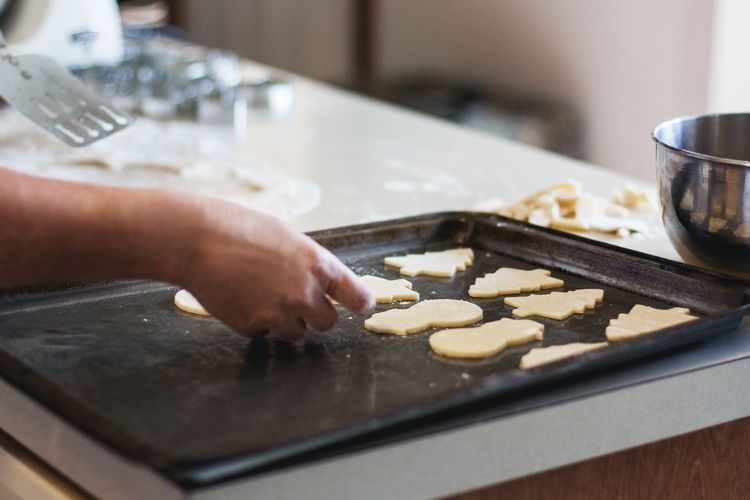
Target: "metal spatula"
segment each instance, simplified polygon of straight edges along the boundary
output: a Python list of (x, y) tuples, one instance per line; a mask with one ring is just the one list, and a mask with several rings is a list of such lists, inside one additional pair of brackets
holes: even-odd
[(64, 68), (50, 58), (34, 55), (13, 56), (8, 51), (4, 37), (0, 32), (0, 95), (10, 104), (31, 120), (61, 140), (74, 147), (82, 147), (112, 134), (128, 126), (133, 121), (133, 117), (115, 108), (105, 100), (94, 94)]

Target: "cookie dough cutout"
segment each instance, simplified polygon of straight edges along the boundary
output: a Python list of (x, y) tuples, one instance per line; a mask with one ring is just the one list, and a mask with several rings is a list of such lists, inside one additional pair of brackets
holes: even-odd
[(505, 304), (514, 307), (512, 314), (519, 317), (540, 316), (557, 320), (563, 320), (575, 313), (581, 314), (587, 309), (592, 309), (603, 300), (604, 292), (600, 289), (580, 289), (575, 291), (561, 292), (553, 292), (549, 294), (539, 294), (522, 297), (509, 297), (504, 300)]
[(174, 301), (176, 307), (183, 311), (193, 314), (207, 316), (211, 315), (198, 301), (191, 293), (184, 289), (179, 291), (175, 294)]
[(525, 270), (503, 267), (493, 273), (489, 273), (479, 278), (470, 287), (468, 292), (471, 297), (480, 298), (490, 298), (502, 295), (518, 294), (524, 292), (532, 292), (547, 289), (560, 287), (564, 285), (563, 280), (550, 277), (551, 272), (545, 269)]
[(690, 309), (676, 307), (669, 309), (659, 309), (639, 304), (634, 306), (629, 313), (620, 313), (616, 319), (612, 319), (606, 329), (606, 335), (609, 341), (620, 341), (633, 338), (665, 328), (696, 320), (699, 318), (689, 314)]
[(457, 271), (465, 271), (466, 267), (471, 266), (473, 262), (474, 254), (472, 249), (468, 248), (457, 248), (455, 249), (436, 252), (427, 252), (423, 254), (409, 254), (405, 256), (396, 256), (386, 257), (384, 260), (385, 265), (400, 268), (400, 274), (408, 276), (413, 276), (424, 275), (438, 277), (453, 277)]
[(541, 340), (543, 335), (544, 325), (531, 320), (516, 320), (505, 318), (498, 321), (489, 322), (475, 328), (461, 328), (438, 331), (429, 337), (429, 345), (434, 352), (443, 356), (457, 358), (485, 358), (498, 353), (510, 346)]
[(576, 356), (582, 353), (602, 348), (607, 346), (608, 342), (601, 342), (599, 343), (572, 343), (541, 348), (534, 348), (521, 358), (520, 365), (520, 369), (528, 369)]
[(448, 299), (437, 299), (433, 300), (427, 300), (405, 309), (393, 309), (375, 314), (364, 322), (365, 329), (379, 333), (399, 335), (406, 335), (421, 332), (431, 327), (456, 327), (469, 325), (480, 321), (483, 316), (483, 311), (479, 306), (467, 301)]
[(367, 275), (360, 278), (374, 295), (377, 303), (391, 303), (397, 301), (415, 301), (419, 300), (419, 293), (411, 289), (413, 284), (409, 281), (404, 279), (389, 280), (374, 276)]

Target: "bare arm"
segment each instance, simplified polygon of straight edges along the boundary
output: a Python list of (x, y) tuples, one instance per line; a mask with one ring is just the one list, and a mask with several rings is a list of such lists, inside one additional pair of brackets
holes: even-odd
[(0, 287), (26, 285), (138, 278), (168, 281), (190, 289), (209, 311), (243, 334), (254, 335), (270, 330), (284, 338), (296, 338), (304, 332), (305, 323), (321, 330), (330, 328), (337, 319), (336, 311), (324, 295), (330, 295), (355, 312), (366, 312), (373, 306), (373, 298), (348, 269), (331, 254), (306, 236), (296, 233), (274, 218), (227, 203), (203, 197), (152, 190), (129, 190), (100, 187), (32, 177), (0, 168)]

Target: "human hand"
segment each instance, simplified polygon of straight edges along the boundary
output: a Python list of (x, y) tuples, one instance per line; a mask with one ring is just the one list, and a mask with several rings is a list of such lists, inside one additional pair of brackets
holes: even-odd
[(200, 202), (202, 216), (191, 237), (199, 240), (181, 270), (177, 282), (187, 288), (210, 313), (243, 335), (251, 337), (271, 333), (282, 339), (292, 340), (302, 336), (308, 325), (318, 331), (332, 328), (339, 316), (328, 295), (353, 312), (360, 314), (368, 313), (374, 306), (374, 297), (361, 281), (330, 252), (305, 235), (294, 232), (283, 223), (275, 218), (228, 203), (205, 199)]

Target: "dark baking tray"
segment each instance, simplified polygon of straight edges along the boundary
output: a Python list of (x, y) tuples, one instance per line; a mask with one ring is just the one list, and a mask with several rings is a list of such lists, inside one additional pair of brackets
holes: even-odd
[[(412, 285), (424, 298), (467, 298), (466, 291), (475, 278), (502, 266), (547, 268), (566, 282), (565, 289), (599, 287), (606, 291), (602, 306), (563, 321), (533, 318), (546, 324), (543, 345), (601, 341), (608, 321), (637, 302), (658, 307), (684, 306), (701, 315), (701, 320), (530, 371), (517, 370), (520, 356), (539, 343), (513, 347), (489, 359), (471, 362), (443, 359), (431, 353), (426, 340), (432, 331), (405, 337), (365, 333), (362, 319), (342, 311), (340, 323), (329, 333), (311, 333), (294, 345), (263, 338), (251, 342), (236, 335), (214, 319), (177, 312), (172, 303), (175, 288), (165, 284), (145, 282), (93, 286), (60, 292), (10, 296), (0, 300), (0, 375), (61, 416), (122, 454), (152, 466), (183, 485), (200, 485), (259, 469), (279, 460), (487, 398), (509, 397), (516, 391), (558, 383), (567, 376), (608, 367), (735, 329), (749, 309), (746, 284), (726, 277), (586, 239), (490, 215), (466, 213), (443, 213), (319, 232), (312, 235), (340, 256), (357, 273), (396, 278), (399, 272), (382, 265), (384, 255), (470, 245), (476, 252), (475, 265), (452, 278), (416, 277)], [(478, 300), (488, 322), (511, 314), (500, 298)]]

